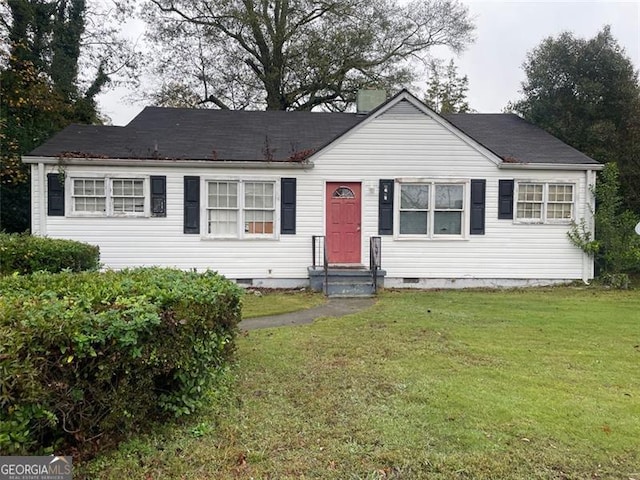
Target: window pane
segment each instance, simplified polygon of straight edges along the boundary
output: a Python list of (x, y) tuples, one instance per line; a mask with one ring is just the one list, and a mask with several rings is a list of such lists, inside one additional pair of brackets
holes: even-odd
[(434, 234), (439, 235), (461, 235), (461, 226), (462, 212), (448, 212), (436, 211), (434, 214)]
[(518, 201), (538, 202), (542, 202), (543, 192), (543, 184), (520, 184), (518, 191)]
[(245, 208), (253, 208), (257, 209), (266, 208), (273, 208), (274, 203), (273, 199), (274, 185), (270, 182), (247, 182), (245, 185)]
[(209, 233), (215, 235), (233, 236), (237, 235), (237, 211), (233, 210), (209, 210)]
[(400, 209), (420, 209), (425, 210), (429, 208), (429, 185), (401, 185), (401, 202)]
[(400, 234), (427, 234), (427, 224), (428, 212), (422, 212), (400, 211)]
[(547, 217), (550, 219), (571, 219), (572, 217), (573, 203), (549, 203), (547, 211)]
[(335, 198), (355, 198), (355, 194), (354, 193), (350, 188), (346, 187), (339, 187), (333, 192), (332, 197)]
[(245, 233), (256, 234), (273, 234), (273, 223), (274, 211), (245, 211)]
[(237, 208), (237, 185), (233, 182), (208, 182), (208, 204), (209, 208)]
[(463, 206), (463, 185), (435, 185), (435, 191), (436, 199), (435, 197), (436, 209), (457, 209), (462, 210)]
[(264, 186), (265, 203), (264, 204), (265, 208), (273, 208), (274, 206), (274, 184), (272, 183), (265, 183)]
[(551, 202), (573, 202), (573, 185), (555, 185), (551, 184), (553, 185), (549, 185), (549, 196), (548, 200)]
[(541, 219), (542, 209), (542, 204), (538, 203), (518, 203), (517, 208), (517, 217), (524, 219)]

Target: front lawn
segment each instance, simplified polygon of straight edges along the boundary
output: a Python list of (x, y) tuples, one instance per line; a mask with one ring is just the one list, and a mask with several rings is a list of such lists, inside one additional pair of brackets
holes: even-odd
[(243, 308), (242, 313), (243, 319), (284, 314), (318, 306), (325, 302), (326, 298), (323, 294), (306, 290), (290, 291), (273, 291), (273, 292), (250, 289), (246, 291), (243, 297)]
[(254, 331), (238, 340), (237, 384), (229, 391), (224, 407), (215, 407), (184, 424), (167, 426), (162, 432), (129, 442), (112, 455), (102, 456), (84, 468), (87, 477), (107, 479), (303, 478), (354, 479), (640, 479), (640, 318), (638, 293), (572, 287), (515, 291), (385, 292), (373, 309), (348, 317), (322, 319), (311, 325)]

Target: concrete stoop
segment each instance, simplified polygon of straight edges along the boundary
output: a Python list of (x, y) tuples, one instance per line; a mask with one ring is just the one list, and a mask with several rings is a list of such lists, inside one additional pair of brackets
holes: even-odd
[[(327, 274), (327, 296), (348, 298), (355, 297), (370, 297), (375, 295), (375, 290), (372, 271), (363, 267), (350, 268), (336, 267), (329, 267)], [(325, 273), (323, 268), (319, 267), (308, 267), (310, 286), (312, 290), (321, 292), (325, 291)], [(383, 270), (377, 270), (377, 282), (378, 288), (384, 287), (384, 278), (387, 272)]]

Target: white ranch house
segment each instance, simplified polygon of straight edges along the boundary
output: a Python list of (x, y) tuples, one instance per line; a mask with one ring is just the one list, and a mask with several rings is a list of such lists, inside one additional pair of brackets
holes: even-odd
[(593, 260), (568, 241), (569, 223), (583, 218), (592, 225), (592, 196), (589, 189), (602, 165), (513, 114), (456, 114), (440, 116), (405, 90), (367, 113), (265, 112), (147, 108), (125, 127), (72, 125), (22, 159), (32, 167), (32, 232), (37, 235), (78, 240), (100, 246), (103, 267), (117, 269), (136, 266), (169, 266), (184, 269), (215, 270), (242, 284), (269, 287), (296, 287), (309, 285), (310, 275), (324, 270), (323, 246), (326, 242), (326, 261), (336, 274), (369, 270), (371, 237), (380, 239), (380, 278), (387, 287), (451, 287), (540, 285), (594, 278)]

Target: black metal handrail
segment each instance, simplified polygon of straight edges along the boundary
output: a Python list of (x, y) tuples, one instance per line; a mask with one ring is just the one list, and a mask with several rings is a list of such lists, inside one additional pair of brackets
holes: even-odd
[(370, 266), (370, 270), (373, 277), (373, 281), (374, 293), (377, 293), (378, 287), (378, 270), (381, 269), (381, 237), (377, 236), (371, 236), (370, 239), (369, 252)]
[[(321, 264), (324, 272), (324, 281), (323, 290), (326, 296), (328, 293), (328, 256), (326, 246), (326, 237), (322, 235), (312, 235), (312, 245), (313, 267), (314, 269)], [(320, 260), (320, 253), (322, 256), (322, 263)]]

